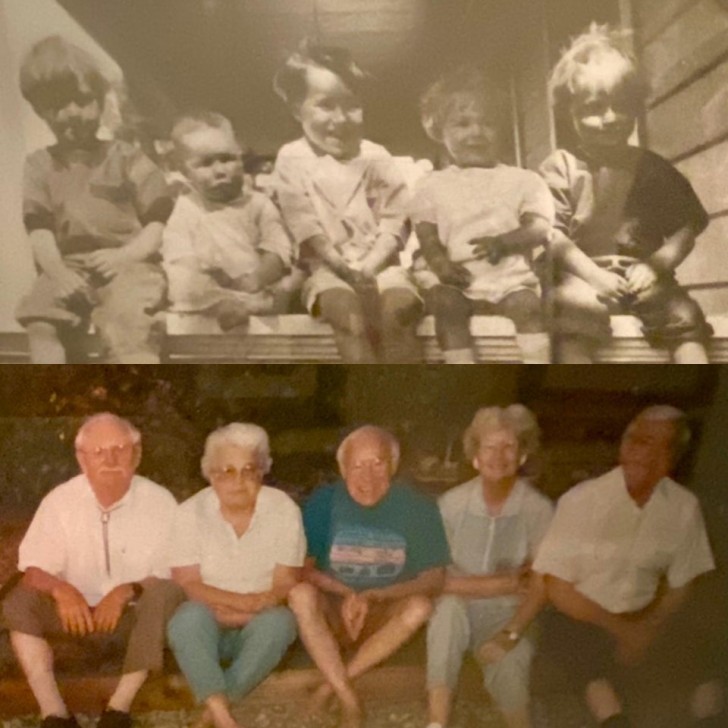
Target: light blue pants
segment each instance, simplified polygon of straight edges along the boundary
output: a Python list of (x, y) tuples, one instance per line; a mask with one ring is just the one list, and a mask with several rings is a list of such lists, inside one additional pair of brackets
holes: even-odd
[(177, 661), (187, 680), (197, 701), (201, 703), (213, 694), (224, 694), (232, 701), (247, 694), (275, 668), (296, 636), (295, 618), (287, 607), (276, 607), (261, 612), (242, 628), (224, 628), (217, 623), (213, 614), (205, 605), (197, 602), (185, 602), (176, 612), (167, 627), (168, 639)]
[[(513, 606), (503, 610), (491, 610), (486, 600), (465, 600), (452, 595), (447, 595), (440, 598), (428, 625), (427, 638), (427, 683), (429, 689), (445, 685), (453, 690), (457, 684), (464, 654), (468, 650), (474, 651), (506, 625), (513, 614)], [(485, 687), (501, 710), (511, 712), (524, 708), (529, 703), (529, 674), (534, 648), (527, 634), (511, 651), (498, 662), (482, 668)]]

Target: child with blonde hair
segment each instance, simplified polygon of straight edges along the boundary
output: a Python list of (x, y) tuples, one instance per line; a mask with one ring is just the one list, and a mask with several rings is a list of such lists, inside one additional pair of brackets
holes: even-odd
[(109, 361), (119, 363), (158, 363), (162, 328), (153, 314), (163, 306), (166, 284), (157, 259), (163, 228), (174, 204), (162, 173), (139, 149), (121, 140), (105, 141), (97, 137), (109, 84), (90, 55), (56, 35), (36, 43), (24, 60), (20, 73), (21, 93), (54, 133), (58, 143), (28, 155), (25, 167), (22, 214), (39, 274), (30, 293), (21, 301), (16, 312), (17, 320), (27, 329), (32, 363), (65, 363), (75, 355), (74, 349), (92, 321), (102, 341)]
[(372, 362), (380, 356), (387, 362), (412, 362), (422, 358), (414, 329), (421, 315), (421, 303), (415, 287), (398, 258), (403, 243), (408, 195), (406, 184), (390, 154), (383, 147), (362, 138), (363, 115), (361, 92), (365, 75), (344, 49), (304, 43), (276, 76), (275, 87), (301, 125), (304, 136), (281, 147), (275, 164), (274, 189), (285, 221), (293, 237), (301, 265), (310, 273), (302, 291), (308, 311), (331, 324), (342, 360), (355, 363)]
[(243, 181), (243, 150), (228, 119), (218, 113), (202, 112), (183, 116), (175, 124), (171, 133), (174, 164), (187, 181), (188, 188), (178, 199), (163, 236), (163, 259), (169, 282), (169, 295), (173, 312), (196, 313), (213, 317), (224, 332), (245, 325), (250, 315), (286, 313), (295, 279), (291, 277), (291, 244), (276, 207), (264, 193), (245, 188)]
[(611, 337), (609, 313), (630, 313), (640, 318), (649, 344), (668, 348), (675, 363), (707, 363), (706, 344), (712, 332), (700, 307), (677, 282), (674, 272), (694, 247), (696, 236), (706, 228), (708, 217), (687, 179), (663, 158), (650, 151), (630, 145), (629, 140), (644, 105), (646, 90), (623, 34), (593, 24), (589, 31), (575, 39), (551, 72), (550, 88), (556, 113), (569, 121), (578, 140), (574, 150), (558, 149), (542, 165), (541, 172), (551, 190), (556, 206), (556, 227), (553, 244), (556, 272), (554, 303), (561, 363), (587, 363), (593, 360), (596, 348)]
[(421, 101), (422, 124), (430, 137), (445, 148), (450, 165), (419, 180), (409, 209), (424, 259), (415, 275), (435, 320), (436, 332), (446, 363), (475, 363), (475, 356), (469, 325), (473, 314), (495, 314), (509, 317), (514, 323), (524, 363), (549, 363), (550, 345), (542, 311), (539, 282), (532, 266), (532, 250), (546, 243), (553, 219), (553, 204), (545, 183), (535, 172), (499, 163), (500, 145), (510, 108), (506, 96), (489, 87), (483, 75), (473, 69), (461, 68), (442, 77), (427, 90)]

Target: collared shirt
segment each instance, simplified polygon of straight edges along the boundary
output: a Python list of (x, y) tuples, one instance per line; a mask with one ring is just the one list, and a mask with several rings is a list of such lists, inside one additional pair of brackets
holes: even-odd
[(258, 494), (253, 515), (246, 531), (239, 537), (230, 523), (224, 519), (220, 511), (220, 502), (213, 488), (207, 487), (184, 502), (178, 510), (169, 556), (169, 566), (176, 567), (199, 565), (203, 582), (208, 585), (236, 593), (256, 593), (271, 589), (274, 569), (277, 565), (299, 567), (303, 565), (306, 549), (300, 509), (285, 492), (263, 485)]
[[(477, 478), (455, 487), (440, 497), (438, 503), (445, 527), (454, 566), (460, 571), (470, 575), (486, 575), (517, 569), (532, 561), (552, 519), (554, 508), (549, 499), (523, 480), (517, 480), (502, 507), (498, 515), (491, 515), (483, 497), (481, 479)], [(495, 608), (518, 602), (519, 598), (513, 594), (487, 600)]]
[(168, 577), (168, 571), (164, 564), (166, 546), (177, 505), (173, 496), (164, 488), (143, 477), (135, 475), (125, 496), (105, 511), (99, 504), (85, 475), (79, 475), (53, 489), (42, 501), (19, 548), (18, 570), (24, 571), (29, 567), (37, 567), (71, 584), (79, 590), (91, 606), (97, 604), (103, 596), (118, 585), (142, 580), (148, 576)]
[(572, 583), (578, 591), (612, 613), (624, 613), (641, 609), (651, 604), (663, 576), (671, 588), (680, 588), (701, 574), (715, 568), (698, 500), (692, 493), (667, 477), (660, 481), (646, 504), (640, 508), (629, 495), (622, 470), (618, 467), (598, 478), (584, 482), (566, 493), (559, 501), (554, 520), (540, 548), (533, 568), (541, 573), (550, 574)]

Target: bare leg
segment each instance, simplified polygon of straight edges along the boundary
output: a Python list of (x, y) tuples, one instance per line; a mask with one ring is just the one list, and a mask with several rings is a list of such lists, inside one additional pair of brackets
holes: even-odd
[(28, 324), (26, 328), (28, 336), (31, 364), (65, 364), (67, 360), (66, 352), (58, 333), (57, 327), (49, 322), (37, 321)]
[(297, 619), (301, 638), (307, 650), (326, 680), (327, 690), (320, 696), (324, 699), (329, 688), (334, 691), (341, 704), (344, 720), (349, 721), (348, 725), (355, 727), (361, 723), (361, 709), (358, 698), (349, 679), (335, 638), (324, 616), (323, 598), (315, 587), (307, 583), (300, 583), (292, 589), (289, 595), (289, 605)]
[(148, 675), (147, 669), (129, 673), (123, 673), (115, 690), (109, 701), (108, 706), (110, 709), (127, 713), (130, 711), (133, 700), (145, 681)]
[(53, 670), (53, 655), (52, 650), (48, 642), (40, 637), (19, 632), (10, 632), (10, 638), (14, 653), (27, 679), (34, 696), (39, 706), (41, 717), (53, 716), (68, 717), (69, 713), (67, 707), (60, 694)]
[(376, 359), (372, 346), (366, 335), (366, 322), (359, 297), (353, 292), (345, 289), (331, 289), (320, 294), (318, 301), (322, 317), (326, 321), (332, 326), (337, 344), (342, 360), (349, 363), (374, 363)]
[(381, 298), (382, 320), (382, 338), (383, 360), (388, 363), (418, 363), (422, 361), (423, 355), (416, 333), (416, 326), (422, 314), (422, 304), (411, 291), (404, 289), (391, 289), (382, 293)]
[(672, 359), (675, 364), (709, 364), (707, 353), (703, 344), (699, 342), (680, 342), (672, 351)]
[(444, 728), (448, 725), (451, 710), (452, 698), (452, 691), (446, 684), (429, 689), (428, 694), (428, 703), (429, 719), (430, 723), (438, 724)]
[(471, 304), (461, 292), (453, 287), (438, 285), (427, 291), (427, 308), (434, 314), (436, 334), (439, 345), (443, 352), (453, 351), (472, 350), (473, 342), (470, 333), (469, 322), (472, 311)]
[(605, 679), (599, 679), (588, 683), (586, 690), (586, 702), (592, 714), (599, 723), (603, 722), (609, 718), (622, 712), (622, 707), (621, 702), (610, 683)]

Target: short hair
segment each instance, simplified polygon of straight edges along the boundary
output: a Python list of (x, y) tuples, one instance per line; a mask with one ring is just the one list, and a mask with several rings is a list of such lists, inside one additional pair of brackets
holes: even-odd
[(630, 109), (635, 116), (642, 110), (647, 93), (646, 82), (639, 72), (636, 60), (628, 46), (629, 33), (613, 30), (609, 26), (593, 23), (587, 32), (573, 39), (569, 47), (565, 49), (552, 71), (549, 81), (549, 90), (555, 110), (564, 111), (568, 109), (573, 98), (586, 90), (604, 90), (611, 91), (618, 87), (624, 92), (630, 104)]
[(306, 75), (309, 68), (322, 68), (330, 71), (339, 77), (350, 90), (357, 95), (361, 93), (368, 75), (354, 60), (349, 50), (343, 47), (319, 45), (305, 39), (300, 45), (297, 51), (290, 55), (281, 69), (276, 73), (273, 84), (274, 90), (289, 106), (296, 106), (303, 101), (307, 93), (307, 80)]
[(382, 428), (372, 425), (364, 425), (351, 432), (342, 440), (337, 449), (336, 454), (337, 463), (341, 472), (344, 470), (344, 464), (351, 448), (360, 437), (365, 436), (374, 436), (381, 440), (389, 449), (392, 466), (392, 472), (396, 471), (398, 467), (400, 458), (400, 445), (396, 437), (390, 432)]
[(126, 431), (132, 443), (135, 447), (141, 443), (141, 432), (129, 421), (111, 412), (102, 412), (90, 416), (84, 420), (75, 437), (74, 445), (76, 449), (82, 450), (88, 432), (94, 425), (105, 421), (114, 423), (122, 429)]
[(687, 416), (683, 411), (673, 406), (660, 404), (649, 406), (641, 411), (635, 416), (630, 424), (638, 420), (667, 421), (672, 423), (674, 427), (674, 436), (672, 442), (673, 455), (674, 455), (673, 461), (676, 462), (684, 455), (688, 448), (691, 438), (691, 431), (688, 423)]
[(268, 433), (261, 427), (251, 423), (240, 423), (236, 422), (220, 427), (209, 434), (205, 442), (204, 451), (201, 461), (201, 472), (208, 480), (216, 450), (223, 446), (230, 445), (253, 450), (265, 474), (270, 471), (272, 463)]
[(194, 132), (205, 129), (218, 129), (229, 133), (238, 144), (243, 152), (243, 147), (230, 120), (222, 114), (210, 111), (192, 111), (179, 116), (174, 122), (170, 134), (170, 139), (173, 145), (172, 157), (176, 165), (180, 167), (186, 156), (187, 149), (184, 143), (184, 137)]
[(511, 430), (515, 435), (518, 441), (520, 454), (528, 457), (532, 455), (538, 450), (540, 442), (540, 430), (536, 417), (528, 408), (521, 404), (513, 404), (502, 408), (497, 406), (481, 408), (475, 414), (471, 423), (466, 430), (463, 436), (464, 455), (470, 460), (474, 458), (479, 448), (481, 439), (485, 433), (507, 429)]
[(483, 72), (473, 66), (460, 66), (444, 74), (428, 87), (420, 98), (420, 114), (422, 124), (426, 132), (433, 140), (441, 142), (443, 126), (448, 115), (456, 104), (465, 97), (473, 98), (483, 103), (487, 108), (496, 110), (494, 115), (499, 127), (503, 126), (510, 117), (510, 101), (507, 94), (490, 81)]
[(37, 113), (62, 105), (65, 100), (87, 87), (101, 105), (109, 88), (109, 82), (102, 73), (91, 55), (56, 34), (45, 38), (34, 45), (22, 61), (19, 77), (21, 93)]

